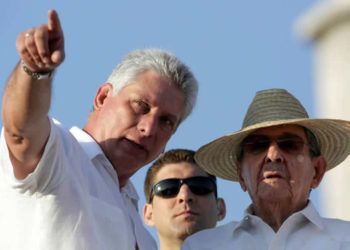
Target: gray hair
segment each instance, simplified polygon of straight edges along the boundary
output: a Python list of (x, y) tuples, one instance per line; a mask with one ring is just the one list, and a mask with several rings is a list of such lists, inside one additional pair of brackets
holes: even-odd
[(124, 87), (129, 84), (138, 77), (138, 75), (148, 70), (152, 70), (168, 79), (183, 92), (185, 99), (185, 106), (179, 122), (179, 124), (189, 116), (193, 109), (196, 102), (198, 90), (198, 84), (196, 79), (188, 67), (173, 55), (166, 51), (159, 49), (139, 49), (141, 50), (136, 50), (128, 54), (114, 70), (107, 80), (113, 87), (113, 93), (116, 94)]

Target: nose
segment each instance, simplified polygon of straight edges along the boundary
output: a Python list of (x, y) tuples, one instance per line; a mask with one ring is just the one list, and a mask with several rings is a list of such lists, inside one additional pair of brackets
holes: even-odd
[(272, 141), (267, 150), (266, 156), (265, 158), (265, 162), (283, 162), (284, 160), (283, 155), (281, 150), (275, 141)]
[(147, 136), (151, 136), (156, 132), (158, 128), (157, 129), (158, 124), (157, 123), (157, 119), (153, 116), (149, 114), (145, 115), (143, 115), (140, 119), (137, 126), (142, 135)]
[(179, 192), (177, 196), (178, 201), (181, 203), (185, 202), (188, 203), (193, 202), (194, 198), (194, 194), (192, 193), (190, 189), (187, 185), (188, 184), (183, 184), (180, 188)]

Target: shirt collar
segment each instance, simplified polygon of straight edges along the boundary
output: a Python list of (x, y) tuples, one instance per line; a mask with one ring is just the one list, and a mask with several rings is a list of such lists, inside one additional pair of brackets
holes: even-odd
[[(308, 202), (307, 206), (303, 209), (291, 215), (287, 220), (291, 218), (292, 217), (298, 216), (298, 217), (302, 216), (307, 220), (317, 226), (318, 228), (323, 229), (324, 227), (322, 220), (319, 214), (311, 201), (308, 201)], [(250, 219), (257, 219), (262, 220), (261, 218), (254, 215), (253, 216), (252, 204), (247, 207), (247, 208), (244, 212), (244, 216), (242, 220), (234, 226), (233, 231), (234, 233), (241, 228), (245, 228), (250, 227)]]
[(115, 180), (117, 185), (119, 186), (119, 181), (117, 172), (112, 165), (105, 155), (100, 147), (94, 139), (87, 133), (81, 129), (77, 127), (71, 127), (70, 132), (75, 138), (79, 143), (85, 153), (88, 157), (90, 161), (97, 160)]
[(139, 197), (135, 188), (133, 184), (130, 180), (128, 180), (125, 186), (121, 189), (122, 193), (126, 193), (124, 194), (129, 197), (129, 198), (134, 201), (133, 202), (137, 204), (137, 203), (139, 199)]
[(297, 213), (299, 213), (303, 214), (308, 220), (314, 224), (319, 228), (322, 229), (324, 228), (324, 223), (323, 225), (322, 219), (311, 201), (308, 201), (308, 205), (302, 210)]
[(81, 129), (77, 127), (72, 127), (70, 130), (70, 132), (76, 139), (80, 144), (83, 149), (89, 158), (91, 160), (98, 156), (99, 155), (103, 155), (104, 157), (104, 154), (100, 147), (92, 137), (87, 133)]
[[(97, 157), (99, 156), (107, 160), (107, 159), (99, 145), (96, 142), (90, 135), (83, 130), (77, 127), (71, 127), (70, 132), (76, 139), (80, 144), (84, 151), (86, 153), (90, 160), (92, 160)], [(136, 190), (134, 186), (130, 180), (128, 180), (126, 184), (121, 190), (124, 194), (130, 198), (136, 204), (139, 199), (139, 197)], [(114, 169), (113, 167), (113, 171), (115, 171)]]

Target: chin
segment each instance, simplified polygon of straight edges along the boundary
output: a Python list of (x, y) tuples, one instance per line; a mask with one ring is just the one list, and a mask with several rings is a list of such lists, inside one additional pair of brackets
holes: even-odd
[(274, 190), (270, 192), (264, 192), (259, 194), (259, 199), (268, 202), (285, 202), (285, 201), (290, 199), (291, 198), (288, 194), (287, 196), (286, 193), (276, 192), (276, 190)]
[(117, 166), (122, 164), (121, 163), (129, 168), (139, 168), (145, 165), (146, 160), (140, 157), (137, 157), (136, 159), (135, 155), (125, 154), (123, 155), (116, 155), (112, 156), (113, 158), (113, 165), (116, 164)]
[(176, 232), (174, 233), (176, 234), (181, 238), (185, 239), (187, 237), (199, 231), (196, 224), (193, 224), (189, 225), (183, 225), (182, 227), (180, 226), (176, 228), (175, 229)]

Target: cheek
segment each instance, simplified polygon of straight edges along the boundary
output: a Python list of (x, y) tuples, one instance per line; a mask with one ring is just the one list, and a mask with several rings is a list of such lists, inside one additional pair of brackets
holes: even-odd
[(159, 129), (158, 132), (157, 136), (159, 141), (160, 141), (164, 144), (165, 143), (170, 139), (173, 134), (172, 131)]
[(104, 127), (108, 128), (113, 131), (120, 130), (120, 128), (124, 127), (126, 125), (124, 125), (129, 119), (119, 110), (112, 110), (110, 107), (107, 111), (106, 109), (105, 112), (101, 114), (100, 119), (99, 117), (100, 124)]
[(124, 110), (122, 110), (116, 114), (116, 122), (120, 124), (123, 127), (127, 127), (136, 126), (137, 124), (138, 117), (134, 114), (130, 112), (128, 112)]
[(154, 220), (156, 224), (163, 224), (167, 222), (165, 221), (169, 221), (172, 219), (174, 211), (174, 207), (171, 202), (158, 202), (160, 203), (153, 207), (153, 220)]
[(242, 177), (246, 186), (249, 187), (254, 186), (256, 182), (258, 173), (255, 170), (251, 165), (246, 165), (242, 171)]
[(312, 165), (313, 164), (311, 160), (307, 157), (304, 155), (302, 155), (301, 154), (296, 156), (294, 161), (288, 166), (288, 171), (291, 176), (291, 179), (294, 180), (304, 181), (307, 180), (312, 179), (314, 173)]
[(301, 164), (304, 163), (305, 159), (306, 158), (302, 155), (300, 154), (298, 155), (297, 155), (296, 159), (297, 163)]
[(156, 138), (153, 145), (154, 154), (157, 155), (163, 152), (165, 147), (167, 143), (171, 137), (172, 134), (166, 133), (162, 133), (161, 131), (156, 135), (155, 139)]
[(217, 205), (216, 200), (208, 201), (208, 200), (203, 202), (201, 207), (205, 209), (206, 207), (207, 212), (209, 218), (214, 217), (215, 217), (215, 214), (216, 216), (218, 212), (218, 208)]
[(206, 227), (214, 227), (219, 219), (218, 216), (219, 211), (215, 200), (211, 201), (205, 200), (207, 201), (203, 201), (200, 206), (203, 211), (202, 216), (203, 216), (202, 220), (203, 224), (205, 224)]
[(155, 212), (161, 216), (163, 214), (171, 211), (174, 207), (176, 203), (175, 199), (173, 198), (167, 199), (163, 199), (158, 197), (154, 197), (154, 199), (159, 199), (152, 202), (154, 202), (153, 207)]
[(127, 102), (113, 102), (115, 103), (111, 103), (109, 108), (110, 114), (113, 117), (120, 123), (125, 123), (135, 120), (136, 115), (133, 110)]

